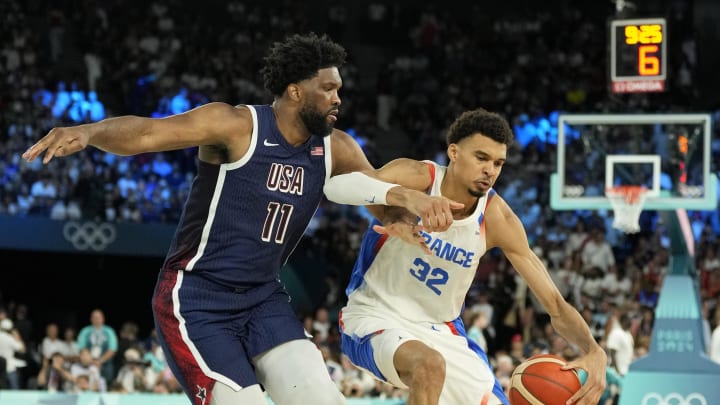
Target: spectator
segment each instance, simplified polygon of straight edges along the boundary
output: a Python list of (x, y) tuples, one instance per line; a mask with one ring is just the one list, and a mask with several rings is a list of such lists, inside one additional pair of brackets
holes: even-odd
[(75, 382), (74, 391), (75, 393), (88, 392), (98, 392), (97, 387), (92, 385), (90, 376), (86, 374), (80, 374), (75, 377), (74, 384)]
[(0, 320), (0, 357), (4, 358), (5, 362), (5, 368), (6, 374), (9, 384), (8, 388), (17, 390), (21, 388), (20, 374), (18, 370), (18, 361), (15, 355), (26, 352), (25, 344), (20, 334), (12, 322), (9, 318)]
[(631, 323), (630, 318), (624, 313), (619, 316), (619, 321), (613, 321), (614, 323), (607, 338), (608, 357), (611, 365), (620, 376), (624, 376), (628, 372), (629, 366), (634, 359), (634, 339), (630, 331)]
[(18, 209), (18, 213), (22, 216), (29, 214), (35, 203), (35, 198), (30, 194), (30, 190), (27, 184), (23, 183), (20, 187), (20, 191), (16, 198), (16, 202)]
[(88, 377), (87, 386), (81, 389), (85, 390), (102, 392), (106, 391), (106, 381), (100, 374), (100, 370), (94, 361), (89, 348), (83, 348), (80, 351), (77, 361), (72, 363), (70, 367), (70, 374), (76, 379), (82, 376)]
[(146, 382), (146, 370), (149, 365), (143, 360), (141, 352), (138, 348), (130, 348), (124, 351), (124, 364), (119, 370), (115, 381), (119, 382), (123, 387), (125, 392), (132, 393), (149, 391)]
[(90, 105), (87, 100), (84, 92), (77, 90), (71, 91), (71, 103), (67, 111), (67, 115), (70, 120), (75, 123), (80, 123), (84, 122), (89, 121), (90, 111)]
[(470, 328), (468, 329), (467, 336), (469, 340), (479, 345), (483, 350), (486, 354), (488, 350), (488, 345), (485, 336), (485, 330), (489, 323), (485, 312), (477, 312), (472, 315), (470, 323)]
[(190, 110), (191, 106), (190, 100), (188, 95), (188, 91), (186, 87), (181, 87), (175, 95), (171, 98), (170, 103), (170, 114), (178, 114)]
[[(95, 93), (97, 88), (96, 84), (98, 80), (102, 77), (102, 59), (98, 55), (93, 52), (86, 52), (84, 55), (84, 60), (87, 73), (87, 83), (89, 91), (88, 94), (89, 98), (92, 98), (89, 93)], [(94, 119), (93, 117), (93, 121), (97, 121), (101, 119)]]
[(71, 104), (72, 100), (71, 99), (70, 93), (67, 89), (64, 81), (58, 81), (55, 96), (52, 105), (52, 115), (56, 118), (60, 118), (64, 115)]
[(594, 267), (599, 268), (603, 273), (607, 271), (610, 266), (615, 267), (615, 259), (614, 254), (610, 245), (605, 239), (605, 229), (600, 226), (596, 226), (590, 230), (590, 236), (585, 242), (580, 249), (581, 253), (581, 258), (583, 269)]
[(65, 342), (67, 349), (67, 353), (65, 357), (68, 361), (75, 362), (79, 361), (79, 350), (76, 335), (76, 330), (72, 327), (66, 327), (63, 332), (63, 341)]
[(38, 387), (43, 387), (50, 392), (72, 392), (74, 389), (74, 378), (67, 368), (67, 363), (65, 358), (61, 353), (57, 352), (51, 355), (48, 362), (44, 363), (37, 377), (37, 383)]
[(41, 361), (42, 365), (46, 364), (54, 353), (59, 353), (65, 356), (70, 355), (70, 349), (66, 343), (59, 336), (59, 328), (56, 322), (51, 322), (46, 327), (46, 334), (42, 341), (39, 349), (41, 356)]
[(654, 310), (657, 305), (659, 298), (658, 285), (657, 287), (656, 282), (646, 278), (643, 278), (641, 282), (641, 288), (637, 295), (635, 299), (640, 305), (640, 306), (644, 306)]
[(614, 405), (618, 403), (620, 394), (622, 390), (622, 386), (623, 380), (612, 367), (608, 366), (606, 370), (606, 377), (607, 385), (605, 390), (598, 404), (599, 405)]
[(84, 327), (80, 330), (77, 340), (78, 344), (78, 349), (88, 348), (92, 356), (94, 362), (100, 369), (102, 377), (107, 381), (113, 381), (115, 378), (115, 369), (113, 359), (118, 348), (118, 339), (115, 330), (110, 326), (105, 324), (105, 316), (103, 310), (96, 309), (91, 312), (90, 320), (91, 324)]
[(364, 372), (353, 364), (346, 355), (342, 354), (341, 357), (341, 362), (343, 373), (343, 378), (341, 381), (342, 394), (347, 398), (360, 398), (365, 396), (375, 388), (375, 381), (369, 373)]
[(87, 94), (87, 106), (88, 110), (86, 113), (89, 117), (90, 121), (96, 122), (106, 118), (106, 113), (104, 104), (98, 98), (98, 94), (94, 91), (89, 91)]
[(66, 220), (68, 217), (68, 210), (65, 199), (58, 199), (51, 205), (50, 209), (49, 218), (55, 220)]
[(162, 178), (169, 176), (173, 169), (171, 163), (167, 159), (167, 155), (164, 153), (155, 153), (151, 162), (150, 169), (151, 172)]
[(327, 308), (323, 307), (320, 307), (316, 310), (314, 320), (312, 325), (313, 329), (317, 335), (316, 337), (320, 342), (324, 342), (327, 340), (329, 332), (331, 325), (329, 318), (329, 313)]
[[(122, 324), (118, 334), (118, 344), (117, 353), (125, 353), (127, 349), (141, 345), (141, 342), (138, 335), (139, 333), (139, 327), (135, 322), (127, 321)], [(126, 361), (123, 356), (114, 356), (115, 370), (119, 370)]]
[(329, 373), (333, 381), (337, 386), (340, 391), (343, 387), (344, 371), (342, 366), (338, 360), (338, 353), (332, 349), (329, 345), (323, 343), (318, 346), (321, 352)]
[(612, 265), (604, 275), (601, 284), (602, 293), (604, 298), (609, 299), (618, 307), (622, 307), (631, 296), (632, 284), (631, 280), (625, 276), (625, 268), (619, 268), (617, 269)]

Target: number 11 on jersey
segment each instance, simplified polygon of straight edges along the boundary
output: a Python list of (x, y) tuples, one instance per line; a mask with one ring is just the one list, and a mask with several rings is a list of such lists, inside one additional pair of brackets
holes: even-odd
[(272, 238), (272, 232), (275, 227), (275, 223), (278, 218), (278, 213), (280, 213), (279, 218), (279, 222), (275, 233), (274, 242), (278, 244), (283, 244), (286, 233), (287, 226), (294, 208), (291, 204), (281, 204), (277, 202), (269, 202), (267, 209), (267, 213), (263, 228), (261, 239), (265, 242), (270, 242)]

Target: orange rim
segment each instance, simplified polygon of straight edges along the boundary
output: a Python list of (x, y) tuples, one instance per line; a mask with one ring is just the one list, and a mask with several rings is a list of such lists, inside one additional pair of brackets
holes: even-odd
[(606, 189), (606, 195), (616, 197), (620, 196), (624, 196), (625, 202), (629, 204), (634, 204), (640, 201), (641, 197), (648, 191), (646, 187), (642, 186), (626, 185), (621, 186), (617, 186)]

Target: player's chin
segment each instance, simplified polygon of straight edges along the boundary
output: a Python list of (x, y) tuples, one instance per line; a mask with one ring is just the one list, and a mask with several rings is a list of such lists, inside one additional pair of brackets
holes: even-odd
[(322, 132), (322, 136), (326, 137), (331, 135), (332, 134), (334, 130), (334, 126), (331, 124), (329, 124), (324, 127)]
[(469, 190), (470, 194), (475, 197), (482, 197), (486, 195), (490, 187), (475, 183), (474, 187), (470, 189)]

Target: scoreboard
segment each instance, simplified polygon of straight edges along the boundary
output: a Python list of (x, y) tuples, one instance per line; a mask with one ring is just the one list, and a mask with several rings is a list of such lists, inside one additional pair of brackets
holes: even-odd
[(667, 39), (666, 22), (664, 18), (612, 20), (610, 28), (610, 75), (612, 92), (617, 93), (661, 92), (665, 90), (666, 71)]

